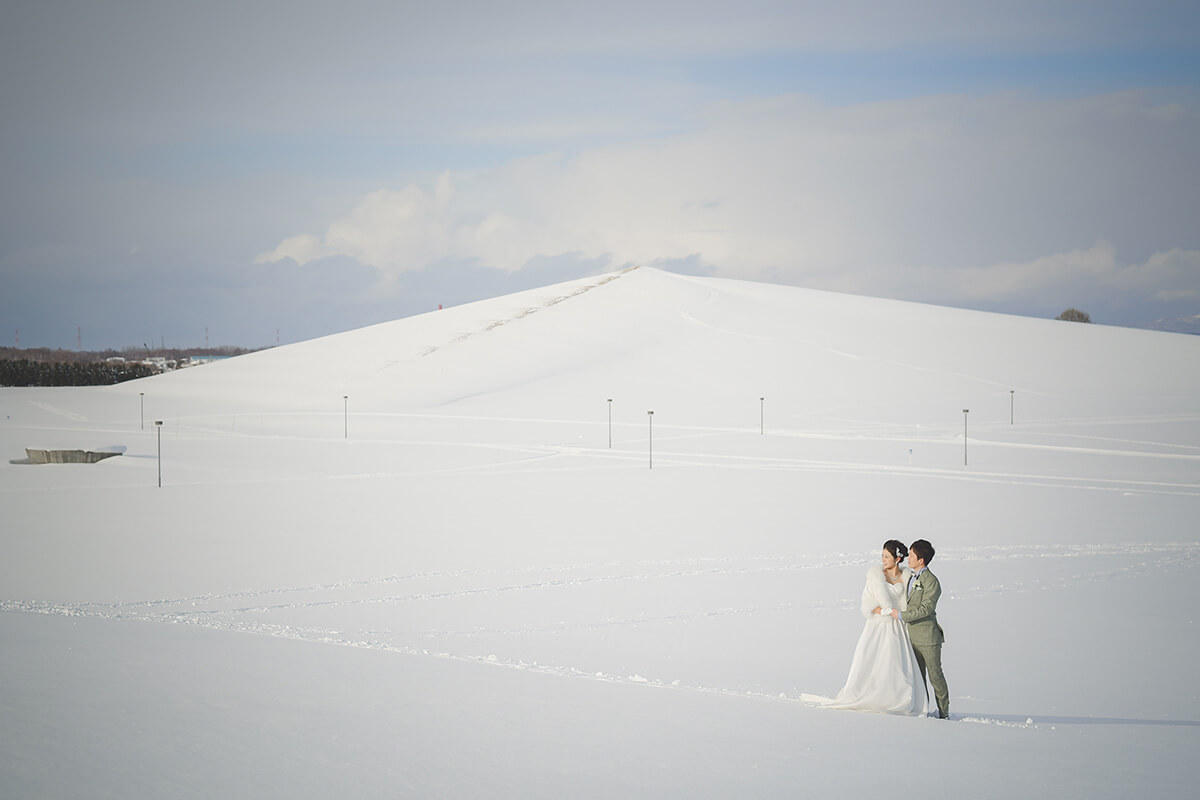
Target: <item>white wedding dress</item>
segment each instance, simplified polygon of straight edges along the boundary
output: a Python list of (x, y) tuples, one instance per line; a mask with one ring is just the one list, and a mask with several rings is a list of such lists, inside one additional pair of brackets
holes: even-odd
[(867, 621), (858, 641), (846, 683), (834, 699), (805, 694), (801, 698), (813, 704), (831, 708), (865, 710), (904, 715), (921, 715), (926, 707), (926, 692), (905, 623), (886, 615), (871, 613), (875, 608), (904, 610), (906, 606), (906, 589), (910, 571), (904, 570), (900, 582), (889, 584), (880, 565), (876, 564), (869, 569), (860, 608)]

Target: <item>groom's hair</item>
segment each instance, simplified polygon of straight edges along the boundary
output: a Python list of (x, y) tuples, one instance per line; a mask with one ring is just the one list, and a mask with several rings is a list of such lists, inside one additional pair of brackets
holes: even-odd
[(927, 565), (933, 560), (935, 554), (935, 550), (931, 543), (926, 540), (922, 539), (913, 542), (910, 546), (910, 551), (914, 554)]

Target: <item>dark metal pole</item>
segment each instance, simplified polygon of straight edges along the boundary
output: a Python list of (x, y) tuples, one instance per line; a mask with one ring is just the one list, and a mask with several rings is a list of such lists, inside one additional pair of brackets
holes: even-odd
[(967, 416), (969, 412), (969, 409), (963, 409), (964, 417), (964, 466), (968, 465), (967, 464)]
[(612, 398), (608, 398), (607, 402), (608, 404), (608, 446), (610, 450), (612, 446), (612, 417), (611, 413), (612, 405)]
[(653, 465), (653, 428), (652, 424), (654, 411), (648, 411), (649, 427), (649, 468), (652, 469)]

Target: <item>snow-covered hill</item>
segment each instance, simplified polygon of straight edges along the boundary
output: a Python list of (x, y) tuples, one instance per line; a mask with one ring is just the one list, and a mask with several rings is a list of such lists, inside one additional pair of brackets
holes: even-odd
[[(935, 796), (1186, 794), (1199, 777), (1200, 697), (1190, 666), (1199, 658), (1190, 567), (1200, 555), (1200, 338), (1172, 334), (1003, 316), (750, 283), (686, 277), (643, 268), (488, 300), (122, 385), (88, 389), (1, 389), (0, 643), (0, 794), (7, 796), (837, 796), (928, 780)], [(797, 701), (801, 692), (832, 693), (842, 684), (858, 634), (862, 568), (889, 538), (932, 540), (944, 589), (945, 662), (956, 722), (813, 709)], [(93, 465), (27, 465), (23, 448), (126, 446), (126, 455)]]

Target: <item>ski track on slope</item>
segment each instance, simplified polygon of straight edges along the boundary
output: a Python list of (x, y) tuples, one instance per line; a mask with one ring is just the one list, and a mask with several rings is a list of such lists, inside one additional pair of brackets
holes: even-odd
[[(970, 471), (957, 469), (862, 463), (795, 457), (740, 455), (663, 450), (656, 447), (653, 457), (660, 467), (719, 467), (729, 469), (883, 475), (947, 479), (966, 482), (1063, 488), (1117, 492), (1193, 496), (1200, 496), (1200, 483), (1188, 483), (1061, 475)], [(547, 445), (545, 454), (492, 465), (469, 465), (445, 470), (455, 472), (475, 472), (502, 469), (508, 472), (542, 472), (552, 469), (548, 464), (537, 470), (512, 468), (525, 467), (553, 456), (589, 456), (618, 461), (646, 461), (647, 453), (624, 450), (600, 450), (568, 445)], [(1150, 453), (1123, 454), (1149, 458), (1186, 459), (1200, 461), (1200, 456)]]
[[(680, 314), (683, 319), (699, 326), (725, 334), (756, 340), (770, 341), (770, 337), (748, 333), (718, 326), (700, 319), (693, 315), (687, 306), (680, 309)], [(707, 296), (697, 303), (693, 304), (692, 308), (699, 309), (712, 303), (719, 296), (714, 289), (709, 288)]]
[[(475, 336), (486, 333), (549, 308), (611, 282), (638, 267), (634, 266), (598, 279), (564, 295), (557, 296), (538, 305), (526, 307), (505, 318), (489, 321), (480, 329), (459, 334), (444, 344), (427, 346), (419, 353), (419, 357), (429, 356), (450, 345), (462, 343)], [(382, 371), (403, 363), (406, 359), (396, 359), (385, 364), (378, 371)]]
[[(796, 337), (790, 341), (795, 344), (806, 345), (810, 347), (850, 361), (869, 362), (898, 367), (915, 372), (922, 372), (940, 375), (947, 375), (1007, 391), (1011, 389), (1015, 389), (1029, 395), (1042, 396), (1048, 393), (1000, 382), (969, 373), (941, 368), (919, 366), (910, 362), (860, 354), (838, 349), (825, 342), (812, 339)], [(746, 338), (772, 341), (772, 337), (757, 335), (718, 326), (700, 319), (693, 315), (687, 307), (680, 312), (683, 318), (700, 326), (726, 334)], [(720, 295), (715, 289), (709, 287), (707, 297), (691, 306), (696, 311), (713, 303)]]
[(33, 400), (27, 401), (32, 405), (50, 413), (61, 416), (74, 422), (85, 422), (89, 421), (87, 416), (58, 407), (45, 402)]
[[(501, 594), (571, 590), (597, 584), (647, 583), (864, 566), (869, 560), (859, 554), (831, 553), (813, 557), (783, 556), (677, 559), (632, 563), (612, 562), (505, 570), (487, 569), (424, 572), (292, 587), (278, 587), (227, 593), (113, 603), (66, 603), (0, 600), (0, 612), (94, 617), (108, 620), (191, 625), (218, 631), (280, 637), (310, 643), (371, 649), (400, 654), (481, 664), (557, 676), (801, 704), (801, 693), (767, 693), (633, 674), (616, 674), (483, 653), (451, 652), (438, 643), (450, 639), (464, 643), (488, 637), (511, 640), (533, 635), (684, 623), (694, 620), (772, 614), (847, 612), (858, 608), (857, 596), (833, 602), (818, 601), (692, 608), (656, 615), (618, 616), (499, 628), (392, 630), (369, 628), (347, 630), (267, 621), (272, 612), (405, 603), (434, 603), (452, 598), (487, 598)], [(1188, 567), (1200, 554), (1200, 542), (1150, 544), (1129, 542), (1106, 544), (993, 545), (958, 549), (940, 554), (941, 561), (955, 563), (987, 562), (999, 557), (1075, 561), (1117, 556), (1121, 566), (1107, 569), (1083, 569), (1064, 575), (947, 591), (947, 600), (966, 601), (999, 593), (1043, 591), (1159, 573), (1168, 569)], [(304, 595), (348, 593), (423, 582), (444, 582), (466, 580), (466, 587), (439, 591), (387, 592), (379, 596), (303, 599)], [(1032, 719), (1022, 723), (971, 715), (962, 721), (1013, 728), (1038, 728)], [(290, 602), (269, 602), (290, 597)]]
[[(1200, 496), (1200, 483), (1139, 480), (1087, 476), (997, 472), (963, 468), (942, 468), (892, 464), (867, 463), (789, 456), (742, 455), (729, 453), (668, 450), (657, 447), (653, 455), (660, 467), (718, 467), (728, 469), (834, 473), (948, 479), (963, 482), (1049, 487), (1114, 492), (1190, 496)], [(322, 479), (345, 480), (399, 478), (435, 474), (461, 474), (503, 471), (509, 473), (561, 470), (561, 465), (551, 465), (550, 460), (566, 457), (589, 458), (607, 462), (643, 462), (647, 453), (624, 446), (610, 449), (563, 444), (542, 445), (372, 439), (369, 445), (393, 444), (491, 450), (511, 455), (509, 459), (483, 464), (475, 463), (431, 469), (374, 470), (367, 472), (325, 474)], [(1059, 452), (1139, 457), (1151, 460), (1200, 461), (1200, 455), (1013, 443), (980, 440), (975, 445), (1033, 449)], [(218, 485), (224, 483), (285, 483), (311, 480), (312, 475), (277, 475), (249, 477), (240, 476), (214, 480), (175, 480), (175, 485)], [(859, 436), (848, 437), (806, 432), (794, 435), (808, 438), (841, 441), (883, 440), (911, 444), (912, 440), (901, 437)], [(704, 428), (685, 435), (663, 436), (664, 441), (695, 439), (730, 431)], [(26, 487), (0, 488), (0, 493), (34, 491)], [(212, 475), (225, 475), (228, 470), (212, 470)], [(591, 469), (596, 467), (581, 464), (577, 469)], [(114, 488), (108, 485), (82, 488)]]
[[(861, 463), (794, 456), (743, 455), (725, 452), (680, 451), (657, 448), (654, 454), (661, 467), (715, 466), (730, 469), (754, 469), (945, 478), (967, 482), (1048, 487), (1064, 487), (1115, 492), (1194, 496), (1200, 495), (1200, 483), (1133, 480), (1071, 475), (988, 472), (881, 463)], [(646, 457), (632, 442), (611, 449), (565, 444), (534, 445), (521, 443), (421, 441), (401, 438), (384, 438), (354, 444), (428, 446), (489, 450), (510, 456), (490, 463), (449, 466), (431, 471), (441, 475), (495, 472), (539, 472), (550, 468), (550, 460), (559, 457), (590, 458), (610, 462), (635, 463)], [(1114, 456), (1200, 464), (1200, 447), (1152, 440), (1073, 435), (1113, 447), (1002, 441), (977, 435), (971, 439), (974, 446), (1078, 455)], [(850, 442), (894, 442), (904, 451), (913, 445), (944, 446), (955, 437), (929, 439), (896, 433), (887, 434), (861, 428), (846, 431), (776, 430), (771, 435), (790, 439)], [(512, 418), (391, 412), (365, 415), (384, 418), (434, 419), (445, 422), (470, 421), (552, 425), (605, 424), (597, 421)], [(666, 442), (724, 436), (743, 436), (752, 429), (708, 426), (662, 425), (659, 441)], [(178, 480), (176, 485), (214, 485), (233, 482), (273, 483), (309, 480), (311, 476), (277, 474), (219, 478), (227, 470), (209, 470), (215, 479)], [(341, 480), (395, 478), (432, 474), (428, 469), (394, 469), (355, 473), (329, 473), (322, 477)], [(1105, 424), (1144, 424), (1158, 420), (1200, 422), (1200, 415), (1171, 415), (1163, 418), (1107, 418), (1093, 422)], [(338, 437), (300, 437), (288, 435), (234, 434), (238, 439), (328, 442)], [(0, 493), (36, 491), (37, 487), (0, 487)], [(212, 432), (206, 427), (188, 427), (192, 431)], [(82, 488), (116, 488), (110, 484)], [(1050, 436), (1055, 432), (1047, 431), (1035, 435)], [(72, 413), (50, 408), (69, 417)], [(1132, 446), (1157, 449), (1128, 449)]]

